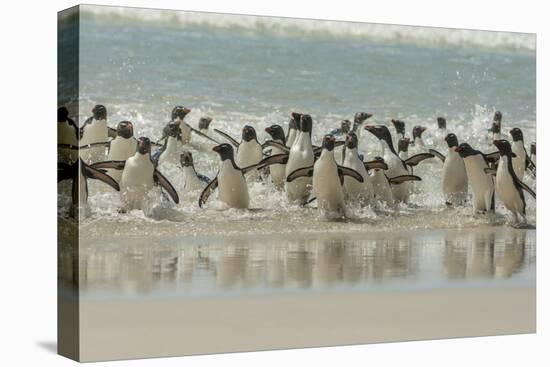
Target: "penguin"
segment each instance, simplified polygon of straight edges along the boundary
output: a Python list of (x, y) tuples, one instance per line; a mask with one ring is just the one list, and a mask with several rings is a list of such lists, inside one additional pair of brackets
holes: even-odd
[[(346, 136), (347, 133), (351, 131), (352, 125), (351, 121), (347, 120), (342, 120), (339, 128), (334, 129), (329, 133), (335, 136)], [(339, 164), (343, 164), (346, 154), (346, 146), (345, 144), (339, 149), (335, 148), (334, 153), (336, 157), (338, 157), (337, 161), (338, 159)]]
[(336, 213), (342, 217), (346, 216), (344, 200), (343, 182), (344, 176), (349, 176), (356, 180), (360, 183), (364, 183), (364, 179), (360, 173), (350, 168), (339, 166), (336, 162), (333, 151), (335, 146), (336, 139), (333, 135), (329, 134), (324, 136), (322, 144), (322, 151), (318, 160), (311, 166), (299, 168), (291, 173), (287, 176), (287, 182), (291, 183), (295, 180), (301, 177), (312, 177), (313, 190), (313, 194), (318, 203), (318, 208), (328, 213)]
[(183, 169), (184, 177), (184, 189), (186, 192), (199, 190), (203, 190), (206, 186), (211, 180), (207, 177), (196, 172), (194, 165), (192, 153), (188, 151), (184, 151), (180, 156), (180, 162)]
[(356, 134), (352, 132), (349, 132), (346, 137), (346, 141), (345, 146), (346, 146), (345, 157), (341, 166), (352, 169), (360, 174), (363, 182), (359, 182), (354, 178), (344, 176), (344, 186), (346, 197), (351, 200), (356, 201), (363, 205), (367, 203), (369, 199), (369, 192), (370, 194), (368, 175), (365, 165), (359, 155), (357, 150), (358, 148), (358, 139)]
[(162, 137), (158, 140), (157, 145), (163, 145), (166, 138), (167, 140), (169, 130), (171, 129), (170, 124), (176, 124), (179, 130), (178, 138), (182, 144), (189, 144), (191, 137), (191, 128), (184, 120), (187, 115), (191, 112), (191, 109), (183, 106), (178, 105), (173, 108), (171, 112), (171, 118), (169, 123), (163, 128)]
[(58, 120), (57, 129), (58, 151), (58, 160), (62, 162), (69, 163), (75, 162), (78, 158), (78, 149), (79, 130), (74, 121), (69, 117), (69, 113), (66, 107), (63, 106), (57, 109), (57, 122)]
[(446, 138), (448, 134), (447, 127), (447, 122), (445, 118), (443, 117), (438, 117), (436, 118), (437, 124), (437, 128), (436, 133), (437, 141), (436, 145), (441, 147), (443, 143), (446, 142)]
[(109, 134), (109, 130), (107, 124), (107, 111), (104, 105), (96, 105), (92, 110), (92, 116), (87, 119), (79, 130), (80, 140), (79, 139), (80, 153), (80, 157), (88, 164), (95, 162), (104, 160), (105, 158), (106, 145)]
[(411, 152), (412, 155), (417, 154), (425, 152), (428, 150), (422, 138), (422, 134), (426, 131), (426, 127), (416, 125), (418, 126), (414, 126), (412, 132), (413, 140), (411, 143), (412, 147)]
[(289, 119), (288, 129), (286, 137), (286, 143), (288, 147), (292, 147), (293, 144), (299, 132), (299, 126), (300, 114), (296, 113), (294, 113), (293, 115), (292, 113), (290, 120)]
[(182, 143), (179, 137), (180, 130), (179, 126), (175, 123), (169, 123), (165, 129), (166, 139), (165, 137), (164, 144), (161, 149), (154, 153), (153, 159), (158, 167), (169, 166), (175, 166), (179, 165), (180, 161), (180, 155), (182, 151)]
[(371, 198), (376, 201), (386, 203), (392, 205), (394, 202), (392, 191), (392, 186), (401, 184), (410, 181), (421, 181), (420, 177), (413, 175), (403, 175), (392, 178), (388, 177), (385, 172), (388, 168), (382, 157), (377, 156), (370, 163), (372, 170), (369, 175), (369, 180), (371, 188)]
[(408, 159), (409, 156), (408, 151), (410, 143), (410, 139), (408, 138), (400, 138), (398, 142), (398, 154), (401, 159), (404, 160)]
[(97, 162), (91, 166), (97, 169), (115, 169), (122, 170), (122, 174), (120, 182), (121, 202), (121, 207), (120, 212), (124, 213), (130, 210), (143, 209), (146, 196), (155, 185), (161, 186), (168, 194), (177, 205), (179, 202), (179, 198), (177, 192), (169, 181), (156, 169), (151, 157), (151, 142), (149, 138), (141, 137), (137, 141), (137, 149), (136, 153), (125, 161), (113, 161)]
[(456, 151), (456, 149), (459, 145), (457, 136), (453, 133), (449, 133), (445, 138), (448, 148), (447, 157), (433, 149), (428, 150), (443, 162), (443, 178), (442, 183), (445, 202), (447, 206), (457, 205), (461, 205), (466, 201), (468, 188), (468, 177), (465, 164), (463, 158)]
[[(313, 166), (314, 162), (314, 156), (313, 147), (311, 142), (312, 120), (310, 115), (305, 114), (300, 116), (300, 131), (286, 158), (286, 166), (285, 175), (288, 179), (289, 174), (300, 168)], [(310, 193), (310, 186), (312, 182), (311, 177), (301, 177), (294, 180), (285, 182), (285, 189), (288, 201), (292, 203), (298, 203), (302, 205), (306, 203)], [(272, 156), (275, 157), (282, 155)]]
[[(518, 178), (513, 167), (513, 159), (515, 155), (509, 142), (506, 140), (497, 140), (493, 143), (498, 149), (501, 155), (496, 174), (496, 183), (495, 185), (496, 193), (507, 209), (513, 214), (515, 223), (519, 223), (519, 216), (525, 224), (526, 206), (523, 190), (527, 192), (536, 200), (536, 193)], [(494, 169), (486, 169), (485, 172), (490, 174), (494, 173)]]
[(462, 143), (454, 149), (463, 159), (465, 164), (468, 180), (470, 183), (472, 190), (474, 210), (481, 213), (494, 212), (495, 205), (494, 196), (494, 182), (492, 177), (486, 174), (484, 170), (489, 167), (490, 162), (487, 160), (485, 155), (481, 152), (472, 148), (468, 143)]
[(405, 139), (405, 124), (403, 121), (395, 119), (392, 119), (391, 121), (396, 131), (396, 140), (398, 141), (402, 139)]
[[(384, 154), (383, 158), (385, 163), (388, 165), (387, 176), (393, 178), (410, 174), (409, 169), (415, 166), (425, 159), (434, 158), (433, 154), (427, 153), (418, 154), (411, 157), (404, 161), (398, 155), (394, 148), (391, 134), (388, 128), (383, 125), (366, 125), (364, 128), (378, 138), (382, 146)], [(392, 196), (394, 201), (403, 202), (407, 202), (410, 192), (410, 186), (407, 181), (402, 184), (392, 186)]]
[(88, 201), (88, 186), (87, 179), (95, 179), (103, 182), (110, 186), (116, 191), (120, 191), (120, 186), (115, 180), (105, 173), (95, 168), (88, 165), (81, 159), (69, 164), (62, 162), (58, 162), (57, 181), (58, 183), (65, 180), (72, 180), (72, 191), (71, 189), (72, 203), (70, 214), (72, 217), (76, 217), (78, 212), (77, 208), (85, 208)]
[[(107, 161), (125, 161), (130, 157), (134, 155), (137, 149), (137, 141), (134, 136), (134, 131), (132, 122), (128, 121), (121, 121), (117, 126), (116, 133), (116, 137), (110, 141), (107, 157)], [(119, 170), (111, 169), (106, 172), (116, 181), (119, 182), (123, 173)]]
[(533, 165), (536, 165), (536, 142), (532, 142), (530, 148), (530, 158), (533, 163)]
[(500, 111), (496, 111), (493, 118), (493, 122), (490, 129), (488, 131), (492, 134), (491, 139), (491, 141), (500, 140), (501, 138), (501, 132), (502, 114)]
[(536, 176), (536, 166), (530, 158), (525, 148), (523, 134), (521, 129), (516, 127), (510, 130), (510, 134), (512, 138), (511, 150), (516, 155), (512, 160), (514, 170), (519, 180), (523, 180), (526, 168), (527, 170), (528, 168), (535, 178)]
[(247, 183), (245, 177), (246, 173), (257, 170), (257, 165), (241, 168), (236, 163), (234, 159), (234, 152), (233, 148), (230, 144), (224, 143), (214, 147), (212, 150), (219, 154), (222, 164), (216, 176), (207, 186), (200, 195), (198, 206), (202, 207), (207, 201), (209, 197), (214, 190), (218, 189), (218, 199), (230, 208), (243, 209), (248, 209), (250, 201)]
[(193, 128), (193, 127), (188, 126), (191, 130), (191, 132), (197, 134), (197, 135), (202, 137), (217, 145), (221, 144), (220, 143), (219, 141), (210, 136), (210, 130), (209, 128), (212, 121), (212, 117), (202, 117), (199, 119), (198, 126), (198, 130)]
[[(215, 128), (214, 131), (227, 139), (237, 149), (236, 160), (236, 164), (240, 167), (248, 167), (259, 163), (263, 158), (263, 146), (258, 142), (255, 128), (249, 125), (245, 125), (242, 130), (242, 135), (240, 143), (229, 135)], [(256, 171), (247, 176), (247, 180), (257, 180), (260, 176), (258, 171)]]
[[(278, 189), (283, 189), (286, 176), (286, 164), (276, 164), (271, 166), (270, 167), (270, 173), (272, 180), (274, 184)], [(283, 128), (279, 125), (274, 124), (264, 130), (270, 135), (272, 141), (273, 141), (286, 146), (286, 139)], [(285, 154), (285, 150), (284, 150), (279, 147), (273, 147), (271, 151), (271, 155)]]
[(353, 124), (351, 131), (354, 132), (360, 137), (361, 131), (362, 131), (362, 127), (366, 121), (370, 118), (374, 116), (372, 113), (362, 112), (358, 112), (354, 115)]

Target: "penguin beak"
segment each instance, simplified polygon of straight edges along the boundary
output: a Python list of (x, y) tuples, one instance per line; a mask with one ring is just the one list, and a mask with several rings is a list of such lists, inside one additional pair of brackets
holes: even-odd
[(220, 148), (219, 144), (218, 146), (214, 146), (212, 149), (213, 151), (217, 153), (218, 152), (219, 152), (221, 148)]
[(459, 153), (462, 152), (462, 148), (460, 147), (456, 147), (455, 150), (455, 152)]
[(185, 107), (183, 110), (183, 111), (186, 115), (191, 112), (191, 109)]
[(271, 127), (267, 127), (266, 129), (265, 127), (265, 132), (266, 132), (271, 135), (273, 131)]
[(370, 118), (374, 116), (373, 115), (372, 113), (367, 113), (366, 116), (365, 120)]
[(370, 132), (374, 131), (375, 130), (375, 126), (371, 125), (367, 125), (363, 128), (366, 130)]

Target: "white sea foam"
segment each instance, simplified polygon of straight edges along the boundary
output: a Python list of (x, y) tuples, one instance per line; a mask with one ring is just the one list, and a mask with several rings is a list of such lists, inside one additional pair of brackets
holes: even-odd
[(391, 42), (401, 44), (414, 44), (433, 47), (448, 47), (452, 46), (531, 51), (536, 50), (536, 38), (535, 34), (494, 31), (488, 31), (381, 24), (289, 18), (207, 13), (167, 10), (95, 6), (83, 6), (83, 17), (91, 16), (97, 19), (117, 19), (122, 22), (136, 20), (147, 23), (169, 25), (175, 27), (206, 27), (244, 33), (272, 34), (276, 36), (291, 37), (341, 37), (370, 40), (376, 42)]

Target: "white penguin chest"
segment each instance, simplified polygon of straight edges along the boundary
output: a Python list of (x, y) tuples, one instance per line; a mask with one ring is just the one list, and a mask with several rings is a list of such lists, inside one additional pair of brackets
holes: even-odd
[(334, 201), (343, 199), (342, 192), (342, 188), (339, 176), (336, 162), (335, 162), (333, 154), (326, 151), (323, 151), (320, 158), (315, 163), (313, 173), (313, 187), (314, 195), (319, 199), (324, 199)]
[(106, 120), (92, 120), (92, 122), (85, 125), (83, 129), (83, 135), (80, 141), (80, 145), (85, 145), (100, 142), (106, 142), (108, 137), (108, 133), (107, 124)]
[(245, 141), (241, 142), (237, 151), (237, 165), (242, 168), (244, 168), (258, 163), (262, 160), (263, 156), (261, 145), (255, 140)]
[(508, 158), (504, 156), (500, 158), (496, 176), (496, 185), (495, 189), (498, 196), (503, 202), (508, 209), (515, 210), (520, 208), (521, 198), (517, 189), (514, 184), (513, 178), (509, 171), (508, 164)]
[(484, 169), (488, 167), (488, 166), (483, 157), (479, 154), (475, 155), (464, 158), (464, 162), (466, 167), (468, 177), (472, 184), (473, 192), (480, 192), (484, 191), (491, 190), (493, 186), (493, 184), (491, 176), (485, 173)]
[(249, 204), (249, 197), (247, 184), (242, 172), (234, 167), (230, 160), (225, 160), (222, 164), (221, 168), (218, 174), (218, 183), (219, 199), (230, 207), (237, 208), (247, 208)]
[(133, 137), (129, 138), (125, 138), (118, 136), (110, 143), (109, 152), (107, 160), (116, 160), (120, 161), (125, 160), (132, 156), (136, 153), (137, 145), (137, 141)]
[(137, 189), (150, 190), (153, 186), (153, 177), (154, 167), (148, 155), (142, 155), (137, 152), (134, 156), (127, 159), (122, 175), (121, 182), (120, 181), (121, 190), (126, 189)]

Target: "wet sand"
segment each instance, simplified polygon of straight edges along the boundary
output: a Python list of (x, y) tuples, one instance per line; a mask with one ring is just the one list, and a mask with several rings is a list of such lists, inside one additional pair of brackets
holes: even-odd
[(535, 288), (494, 289), (488, 288), (414, 292), (376, 293), (334, 293), (299, 295), (267, 295), (239, 298), (204, 298), (179, 301), (159, 301), (81, 302), (81, 357), (82, 361), (214, 353), (370, 343), (444, 338), (527, 333), (535, 332)]

